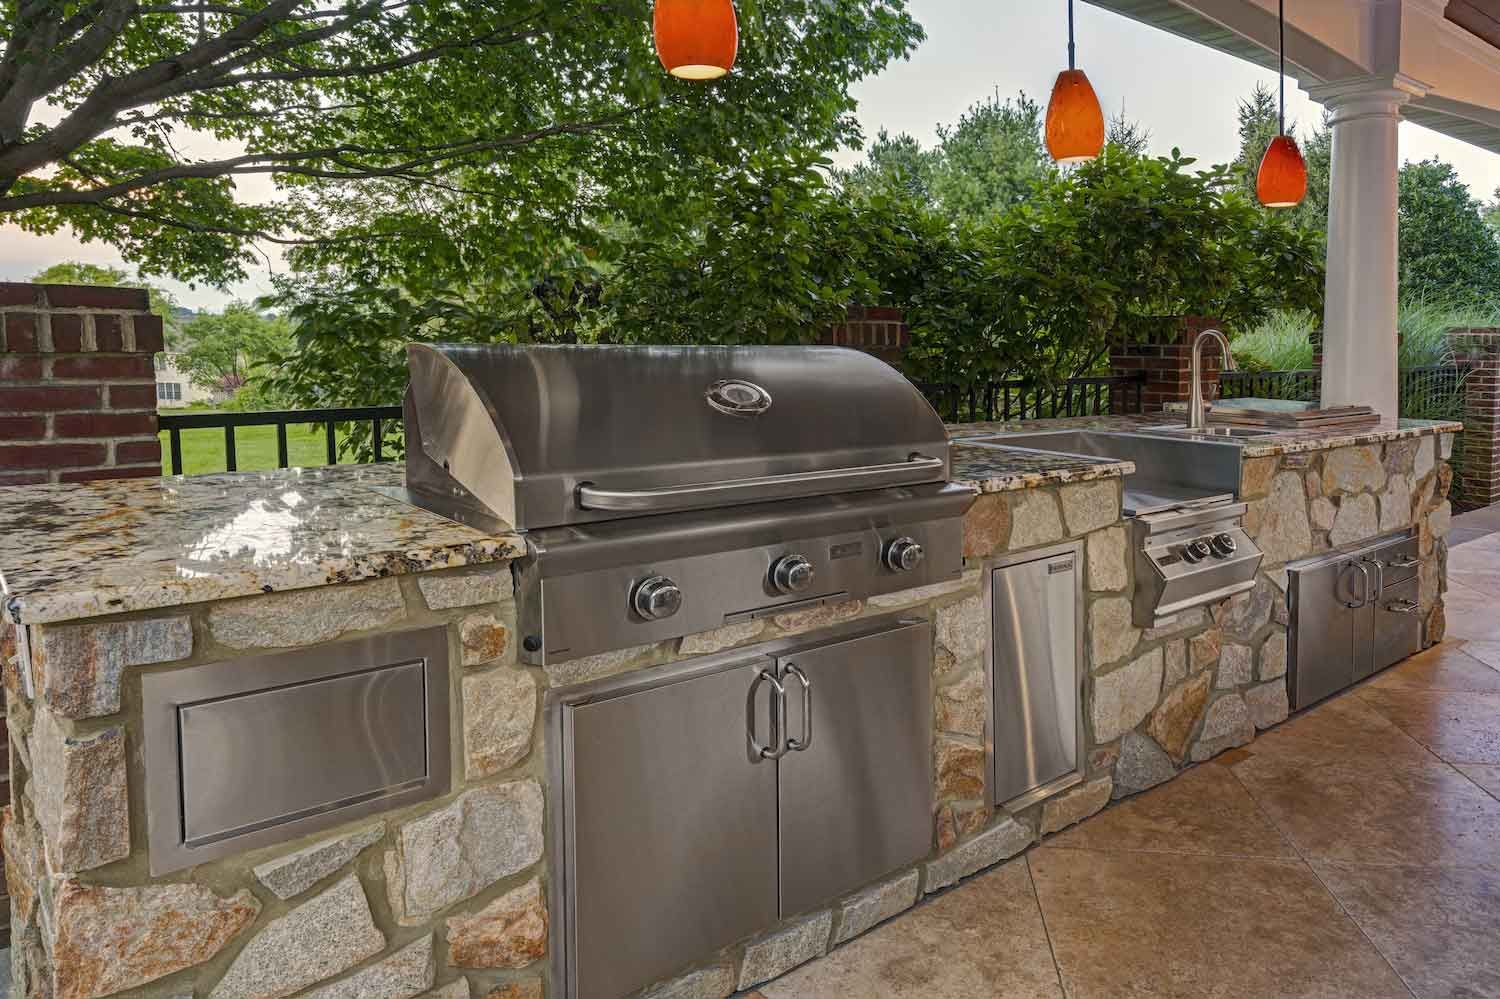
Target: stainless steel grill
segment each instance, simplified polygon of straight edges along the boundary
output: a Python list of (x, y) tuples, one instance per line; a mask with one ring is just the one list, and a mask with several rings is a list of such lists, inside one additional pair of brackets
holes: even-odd
[(487, 530), (509, 525), (526, 533), (531, 553), (516, 566), (524, 659), (538, 664), (661, 640), (788, 609), (902, 589), (954, 577), (961, 571), (961, 518), (973, 491), (949, 483), (948, 439), (940, 418), (905, 377), (867, 354), (829, 347), (412, 346), (408, 349), (411, 383), (406, 400), (408, 490), (416, 504)]

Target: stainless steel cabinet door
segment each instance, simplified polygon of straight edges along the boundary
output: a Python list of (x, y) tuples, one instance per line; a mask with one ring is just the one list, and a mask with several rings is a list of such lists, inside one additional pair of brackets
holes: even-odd
[[(1365, 599), (1364, 578), (1352, 561), (1342, 560), (1296, 572), (1295, 576), (1291, 674), (1290, 679), (1291, 707), (1301, 709), (1351, 685), (1355, 681), (1356, 659), (1362, 656), (1368, 661), (1368, 615), (1368, 608), (1348, 608), (1347, 603)], [(1356, 652), (1356, 642), (1363, 643), (1364, 652)]]
[(759, 671), (772, 667), (769, 659), (572, 708), (565, 714), (568, 876), (577, 901), (571, 916), (569, 967), (576, 984), (575, 999), (615, 999), (676, 971), (689, 962), (777, 921), (776, 764), (753, 753), (747, 715), (755, 711), (760, 741), (766, 741), (769, 691), (763, 684), (754, 702), (750, 695)]
[(1067, 552), (996, 569), (992, 574), (994, 801), (1003, 803), (1073, 772), (1078, 766), (1078, 716), (1081, 680), (1078, 674), (1077, 552)]
[(1402, 582), (1384, 587), (1383, 595), (1373, 608), (1373, 670), (1382, 670), (1416, 653), (1421, 647), (1421, 621), (1419, 613), (1419, 581), (1415, 576)]
[[(932, 831), (931, 760), (932, 722), (931, 679), (931, 627), (923, 620), (780, 657), (778, 664), (788, 698), (788, 736), (800, 742), (811, 736), (810, 745), (788, 752), (779, 763), (781, 914), (785, 916), (801, 912), (928, 854)], [(811, 727), (807, 729), (799, 670), (811, 686)]]

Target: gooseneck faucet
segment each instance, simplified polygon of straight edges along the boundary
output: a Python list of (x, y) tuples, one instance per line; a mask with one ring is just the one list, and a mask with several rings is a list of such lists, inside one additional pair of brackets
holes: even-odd
[(1193, 342), (1191, 354), (1191, 384), (1188, 405), (1188, 429), (1204, 429), (1207, 424), (1202, 387), (1202, 349), (1205, 339), (1212, 338), (1218, 341), (1223, 358), (1223, 370), (1237, 370), (1228, 339), (1225, 334), (1216, 329), (1205, 329), (1198, 333)]

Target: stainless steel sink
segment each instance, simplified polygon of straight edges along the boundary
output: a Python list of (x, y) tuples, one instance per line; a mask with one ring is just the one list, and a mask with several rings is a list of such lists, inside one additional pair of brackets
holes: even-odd
[(1069, 430), (1001, 433), (991, 437), (965, 440), (964, 445), (1009, 447), (1057, 454), (1130, 461), (1137, 470), (1124, 481), (1126, 515), (1139, 515), (1208, 497), (1238, 495), (1241, 470), (1240, 447), (1227, 435), (1188, 433), (1180, 427), (1178, 433)]

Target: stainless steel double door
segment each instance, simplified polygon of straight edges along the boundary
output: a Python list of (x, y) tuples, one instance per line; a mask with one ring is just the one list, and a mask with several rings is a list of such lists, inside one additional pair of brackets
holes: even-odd
[(1396, 538), (1365, 548), (1293, 565), (1291, 572), (1292, 627), (1290, 673), (1290, 697), (1293, 709), (1306, 707), (1418, 652), (1421, 645), (1417, 543), (1414, 538)]
[[(914, 621), (746, 661), (713, 672), (582, 704), (565, 711), (567, 786), (568, 975), (575, 999), (616, 999), (748, 935), (927, 855), (931, 836), (931, 630), (926, 621)], [(785, 691), (783, 720), (776, 687)]]

